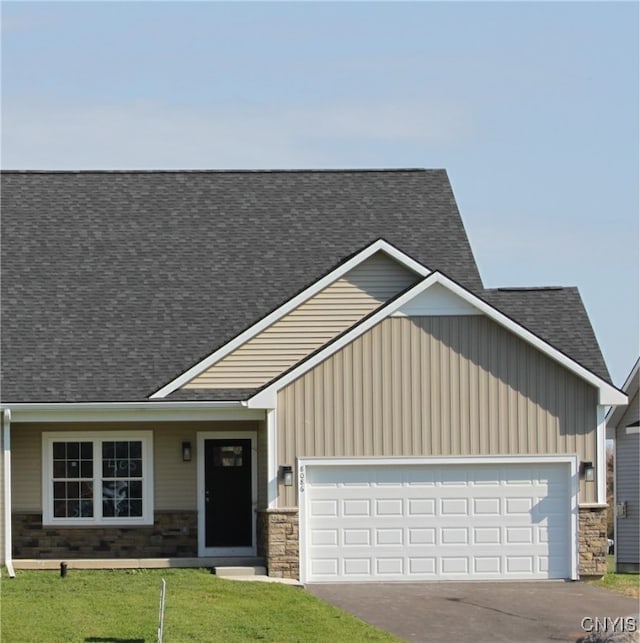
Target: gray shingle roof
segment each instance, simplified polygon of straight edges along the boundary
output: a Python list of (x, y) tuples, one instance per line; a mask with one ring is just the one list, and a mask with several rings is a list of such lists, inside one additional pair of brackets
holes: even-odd
[[(431, 269), (439, 269), (475, 293), (482, 294), (481, 281), (445, 170), (375, 170), (371, 171), (11, 172), (2, 173), (2, 400), (13, 402), (123, 401), (143, 399), (376, 239), (383, 238)], [(577, 341), (574, 333), (558, 333), (564, 351), (593, 359), (599, 349), (584, 313), (590, 335)], [(502, 301), (524, 315), (532, 325), (543, 323), (527, 307)], [(200, 391), (191, 399), (204, 399)]]
[(573, 287), (553, 288), (502, 288), (485, 290), (481, 298), (514, 320), (606, 381), (611, 383), (610, 376), (588, 316), (577, 288)]

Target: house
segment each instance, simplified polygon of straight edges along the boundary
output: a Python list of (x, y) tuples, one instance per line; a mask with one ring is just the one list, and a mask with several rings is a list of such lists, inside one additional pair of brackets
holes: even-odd
[(442, 580), (575, 578), (603, 574), (606, 566), (605, 407), (626, 403), (626, 396), (613, 385), (576, 288), (484, 288), (445, 170), (348, 171), (4, 172), (2, 176), (2, 296), (3, 522), (4, 560), (8, 568), (98, 565), (213, 565), (264, 559), (270, 575), (317, 581)]
[(614, 478), (615, 501), (614, 532), (616, 571), (621, 572), (640, 572), (640, 445), (639, 358), (636, 362), (622, 387), (622, 391), (628, 396), (629, 402), (627, 406), (612, 407), (606, 415), (608, 437), (615, 441)]

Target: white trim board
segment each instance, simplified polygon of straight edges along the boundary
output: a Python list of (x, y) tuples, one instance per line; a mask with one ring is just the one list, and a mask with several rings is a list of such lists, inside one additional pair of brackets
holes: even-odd
[(249, 420), (263, 420), (265, 416), (264, 410), (248, 409), (246, 403), (238, 402), (111, 402), (89, 403), (27, 404), (3, 404), (3, 408), (11, 409), (13, 423), (26, 422), (68, 423), (73, 422), (124, 422), (147, 421), (180, 421)]
[(3, 532), (4, 544), (4, 549), (2, 553), (3, 563), (7, 569), (8, 574), (11, 578), (15, 577), (15, 573), (12, 560), (12, 506), (11, 483), (11, 410), (5, 409), (2, 414), (2, 452), (1, 456), (3, 459), (3, 495), (4, 505), (3, 510), (4, 534)]
[(384, 240), (379, 239), (352, 257), (265, 317), (250, 327), (223, 346), (168, 383), (151, 395), (149, 399), (157, 399), (165, 397), (188, 382), (218, 361), (287, 314), (377, 252), (383, 252), (402, 265), (422, 277), (429, 274), (430, 270)]
[[(621, 388), (621, 390), (632, 398), (634, 393), (638, 390), (638, 380), (640, 368), (640, 357), (635, 363)], [(614, 432), (624, 415), (626, 409), (612, 406), (606, 413), (605, 420), (608, 429), (610, 429), (610, 439), (614, 438)]]
[(390, 316), (422, 293), (438, 283), (488, 317), (598, 389), (600, 405), (618, 405), (627, 403), (627, 397), (619, 390), (584, 367), (484, 301), (438, 271), (432, 273), (400, 296), (382, 307), (333, 342), (275, 380), (248, 400), (248, 407), (253, 408), (275, 408), (278, 391), (357, 338), (384, 319)]

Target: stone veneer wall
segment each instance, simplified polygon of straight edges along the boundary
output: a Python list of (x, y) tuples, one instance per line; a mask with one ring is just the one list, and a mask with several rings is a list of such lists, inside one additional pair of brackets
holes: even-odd
[(608, 551), (607, 530), (607, 508), (593, 507), (580, 507), (579, 512), (579, 573), (581, 578), (595, 576), (600, 577), (607, 573), (607, 555)]
[(15, 559), (27, 558), (42, 559), (75, 558), (148, 558), (193, 557), (198, 556), (197, 543), (197, 511), (155, 511), (154, 526), (118, 527), (78, 527), (42, 526), (42, 514), (26, 513), (18, 513), (12, 515), (13, 555)]
[(299, 579), (299, 525), (297, 508), (271, 509), (258, 512), (258, 555), (264, 557), (269, 575), (275, 577)]

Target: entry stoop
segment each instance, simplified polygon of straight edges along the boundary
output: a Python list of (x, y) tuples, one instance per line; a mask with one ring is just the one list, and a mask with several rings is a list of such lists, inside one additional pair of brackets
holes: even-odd
[(255, 576), (266, 576), (267, 572), (265, 566), (236, 566), (224, 565), (222, 566), (215, 566), (213, 569), (215, 574), (221, 577), (235, 577), (242, 576), (240, 577)]

